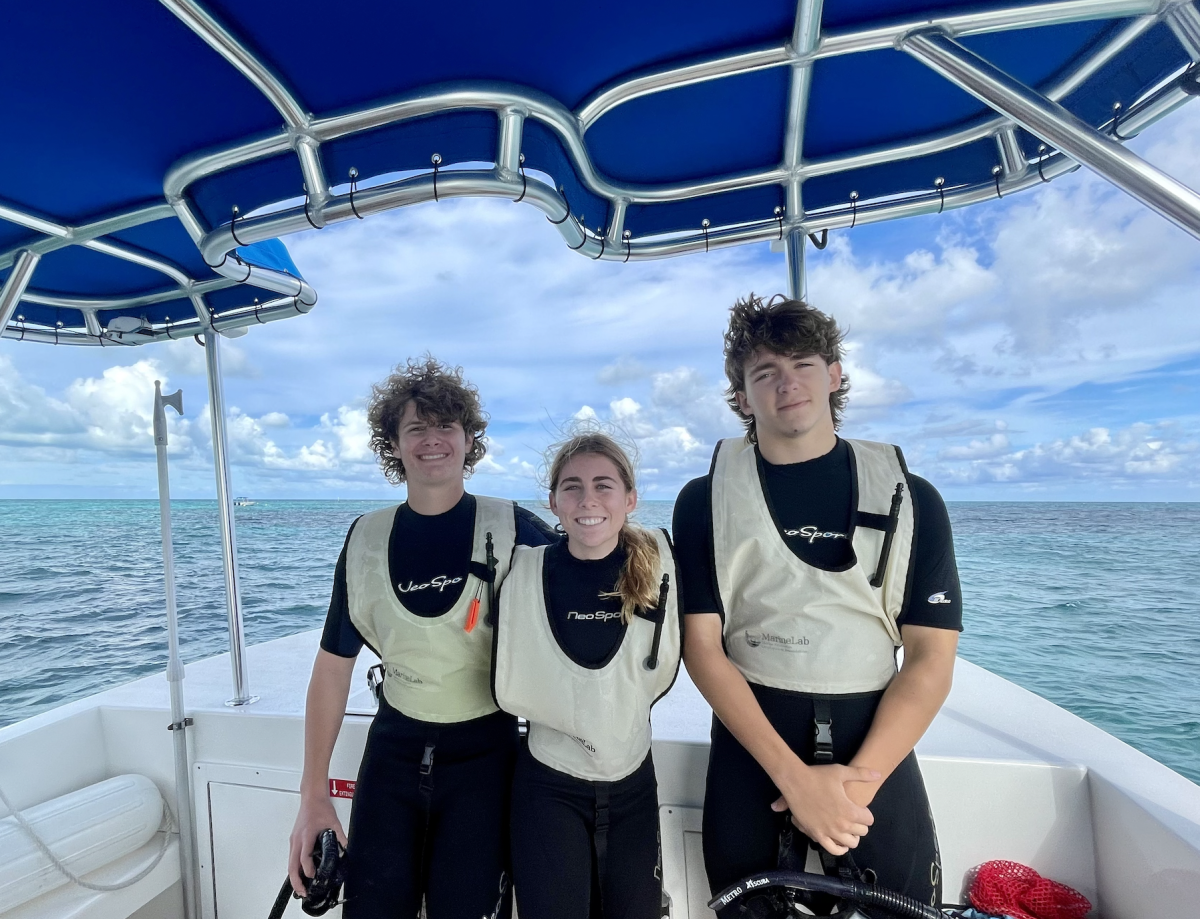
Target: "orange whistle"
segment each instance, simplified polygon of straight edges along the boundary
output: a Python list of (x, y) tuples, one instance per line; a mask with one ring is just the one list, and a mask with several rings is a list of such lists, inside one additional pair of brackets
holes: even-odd
[(468, 610), (464, 631), (468, 633), (472, 632), (477, 623), (480, 606), (480, 599), (477, 597), (471, 600)]

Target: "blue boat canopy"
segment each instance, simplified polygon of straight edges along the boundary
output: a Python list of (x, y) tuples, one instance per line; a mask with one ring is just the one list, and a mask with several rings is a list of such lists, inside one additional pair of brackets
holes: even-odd
[(0, 322), (4, 337), (82, 344), (138, 343), (229, 329), (309, 311), (317, 299), (277, 238), (409, 204), (457, 196), (503, 197), (540, 207), (570, 247), (591, 258), (629, 261), (786, 237), (797, 261), (806, 233), (823, 246), (823, 231), (962, 206), (1049, 181), (1089, 157), (1034, 127), (1046, 104), (1079, 136), (1127, 139), (1199, 92), (1200, 14), (1194, 4), (1153, 0), (830, 0), (668, 0), (620, 7), (540, 2), (512, 9), (472, 0), (449, 6), (363, 0), (353, 6), (324, 0), (105, 0), (43, 0), (6, 9), (0, 90), (7, 125), (0, 155)]

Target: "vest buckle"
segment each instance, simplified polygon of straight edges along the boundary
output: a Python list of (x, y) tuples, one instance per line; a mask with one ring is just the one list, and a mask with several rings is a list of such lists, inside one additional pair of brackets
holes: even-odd
[(819, 764), (833, 763), (833, 743), (831, 710), (829, 700), (817, 698), (813, 700), (814, 710), (814, 761)]
[(385, 666), (381, 663), (373, 666), (368, 669), (366, 678), (369, 690), (374, 697), (377, 705), (380, 703), (385, 675)]

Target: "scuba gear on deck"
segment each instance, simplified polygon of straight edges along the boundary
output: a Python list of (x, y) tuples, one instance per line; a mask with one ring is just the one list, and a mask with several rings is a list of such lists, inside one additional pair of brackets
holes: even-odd
[[(491, 636), (477, 624), (490, 622), (495, 585), (504, 578), (516, 537), (515, 504), (510, 501), (476, 496), (474, 533), (467, 581), (453, 606), (441, 616), (418, 616), (404, 606), (390, 582), (389, 545), (397, 508), (388, 508), (364, 515), (356, 524), (346, 547), (348, 604), (350, 619), (367, 644), (381, 656), (383, 671), (382, 694), (395, 709), (420, 721), (442, 723), (467, 721), (496, 712), (489, 686)], [(490, 608), (482, 618), (479, 614), (481, 596), (486, 591)]]
[(756, 447), (742, 439), (725, 439), (718, 444), (710, 477), (713, 549), (717, 586), (724, 613), (724, 641), (727, 655), (750, 682), (791, 691), (819, 694), (845, 694), (882, 689), (895, 674), (895, 649), (902, 643), (897, 621), (903, 609), (909, 579), (915, 524), (912, 497), (906, 490), (907, 474), (899, 449), (891, 445), (847, 439), (856, 494), (849, 534), (854, 555), (846, 568), (827, 570), (804, 562), (788, 544), (771, 504)]
[(838, 903), (838, 912), (831, 915), (848, 917), (854, 915), (853, 906), (860, 905), (871, 910), (872, 917), (895, 917), (899, 919), (945, 919), (941, 910), (890, 890), (858, 881), (804, 872), (778, 870), (758, 873), (747, 877), (716, 895), (707, 905), (714, 910), (726, 908), (733, 904), (745, 905), (745, 913), (757, 919), (783, 919), (797, 915), (796, 904), (803, 902), (804, 894), (821, 893), (834, 897)]
[(280, 919), (290, 899), (302, 899), (301, 908), (309, 916), (319, 917), (341, 902), (340, 896), (345, 874), (344, 850), (332, 828), (323, 829), (315, 841), (312, 856), (315, 866), (315, 876), (310, 879), (301, 872), (306, 888), (306, 894), (302, 897), (293, 890), (290, 879), (285, 879), (267, 919)]

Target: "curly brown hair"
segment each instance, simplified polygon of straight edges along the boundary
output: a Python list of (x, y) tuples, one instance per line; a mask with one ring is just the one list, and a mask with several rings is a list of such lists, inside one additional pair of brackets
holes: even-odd
[(462, 368), (445, 366), (427, 353), (420, 359), (408, 359), (405, 365), (398, 365), (390, 376), (380, 384), (373, 385), (367, 414), (370, 431), (370, 444), (387, 479), (398, 486), (406, 481), (406, 473), (402, 460), (393, 454), (393, 441), (397, 439), (401, 419), (409, 402), (415, 403), (417, 415), (426, 421), (459, 422), (465, 432), (472, 440), (464, 458), (464, 474), (468, 477), (486, 452), (486, 429), (489, 415), (483, 411), (476, 387), (464, 380)]
[[(725, 372), (729, 383), (726, 393), (727, 402), (746, 427), (748, 441), (757, 443), (755, 419), (743, 413), (737, 401), (736, 394), (745, 391), (745, 363), (757, 349), (762, 348), (783, 356), (817, 355), (828, 364), (843, 361), (843, 334), (834, 319), (803, 302), (777, 294), (768, 301), (751, 293), (744, 299), (739, 299), (731, 309), (728, 329), (724, 337)], [(840, 428), (850, 386), (849, 377), (843, 372), (840, 388), (828, 395), (834, 428)]]

